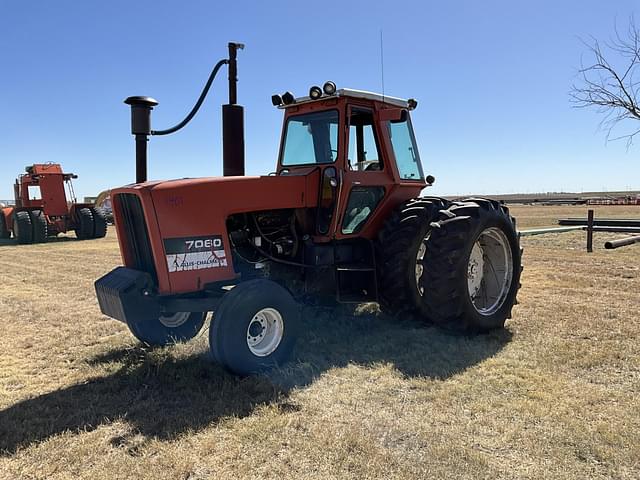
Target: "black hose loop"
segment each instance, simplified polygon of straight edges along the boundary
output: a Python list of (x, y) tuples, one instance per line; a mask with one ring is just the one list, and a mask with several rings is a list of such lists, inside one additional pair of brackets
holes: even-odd
[(193, 108), (185, 118), (178, 124), (171, 128), (163, 130), (152, 130), (150, 135), (165, 135), (173, 133), (179, 130), (189, 123), (190, 120), (195, 116), (202, 104), (210, 88), (217, 73), (222, 66), (229, 63), (228, 59), (223, 59), (218, 62), (213, 69), (201, 94)]

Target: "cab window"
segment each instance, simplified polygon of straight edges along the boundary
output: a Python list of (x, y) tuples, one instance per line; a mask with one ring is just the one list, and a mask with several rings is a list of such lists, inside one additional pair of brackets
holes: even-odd
[(373, 112), (366, 109), (358, 109), (354, 108), (351, 112), (349, 122), (348, 168), (357, 171), (377, 171), (382, 170), (382, 164), (380, 158), (378, 143), (375, 133)]
[(409, 115), (405, 113), (400, 120), (388, 122), (388, 128), (400, 178), (404, 180), (422, 180), (424, 177), (412, 127), (409, 119)]
[(326, 164), (336, 162), (338, 147), (338, 129), (339, 115), (337, 110), (332, 110), (289, 117), (287, 122), (281, 156), (281, 165), (288, 166), (295, 165)]

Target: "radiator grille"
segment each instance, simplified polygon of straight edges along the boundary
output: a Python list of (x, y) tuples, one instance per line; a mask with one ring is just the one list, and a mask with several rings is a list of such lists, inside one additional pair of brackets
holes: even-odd
[(146, 272), (150, 274), (154, 282), (157, 286), (157, 276), (147, 226), (144, 217), (142, 205), (138, 196), (134, 194), (124, 193), (117, 195), (119, 201), (120, 217), (123, 223), (121, 231), (124, 233), (124, 243), (134, 264), (126, 266), (128, 267), (137, 270)]

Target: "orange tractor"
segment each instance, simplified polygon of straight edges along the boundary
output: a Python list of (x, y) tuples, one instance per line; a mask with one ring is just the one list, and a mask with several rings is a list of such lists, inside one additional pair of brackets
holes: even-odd
[(149, 136), (177, 130), (152, 131), (149, 113), (158, 102), (148, 97), (131, 97), (125, 101), (132, 107), (132, 129), (137, 141), (138, 183), (110, 191), (123, 264), (95, 282), (101, 312), (127, 324), (134, 335), (145, 344), (160, 345), (193, 338), (201, 328), (207, 312), (213, 312), (209, 336), (212, 357), (232, 371), (241, 374), (255, 373), (286, 361), (291, 352), (300, 323), (300, 302), (329, 296), (340, 302), (378, 302), (384, 312), (415, 315), (451, 330), (474, 333), (502, 327), (511, 313), (519, 285), (521, 253), (513, 219), (505, 206), (496, 201), (477, 198), (457, 201), (421, 196), (421, 191), (435, 180), (423, 172), (410, 117), (418, 102), (355, 90), (339, 89), (331, 82), (312, 87), (307, 97), (295, 98), (290, 92), (272, 97), (273, 104), (284, 111), (283, 133), (275, 172), (267, 176), (244, 176), (242, 107), (236, 104), (236, 44), (229, 44), (230, 56), (218, 64), (196, 106), (178, 129), (196, 113), (220, 64), (229, 64), (229, 104), (223, 106), (224, 177), (146, 182), (146, 143)]
[[(100, 238), (105, 236), (107, 227), (103, 211), (92, 204), (76, 202), (71, 181), (76, 175), (64, 172), (59, 164), (49, 163), (47, 164), (36, 164), (26, 167), (25, 174), (20, 175), (14, 185), (15, 205), (0, 209), (0, 238), (6, 239), (12, 236), (21, 244), (45, 242), (49, 237), (74, 230), (78, 239)], [(65, 189), (66, 184), (72, 202), (68, 204)]]

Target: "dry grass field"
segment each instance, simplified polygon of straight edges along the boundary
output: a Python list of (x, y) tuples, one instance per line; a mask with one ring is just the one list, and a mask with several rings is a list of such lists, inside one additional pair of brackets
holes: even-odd
[[(5, 241), (0, 249), (0, 479), (233, 479), (237, 478), (302, 479), (530, 479), (639, 479), (640, 467), (640, 244), (605, 252), (602, 242), (619, 234), (595, 234), (595, 253), (584, 252), (584, 232), (524, 238), (525, 264), (518, 304), (505, 330), (472, 338), (451, 336), (411, 318), (390, 319), (369, 308), (333, 312), (317, 308), (305, 308), (306, 332), (298, 345), (293, 362), (271, 375), (237, 379), (207, 359), (207, 331), (188, 344), (150, 350), (138, 345), (125, 326), (99, 314), (92, 282), (120, 262), (116, 241), (112, 231), (106, 239), (82, 242), (61, 240), (44, 245), (18, 246)], [(585, 207), (521, 207), (512, 208), (521, 229), (554, 224), (559, 216), (585, 216)], [(640, 216), (639, 207), (605, 207), (597, 209), (596, 216)]]

